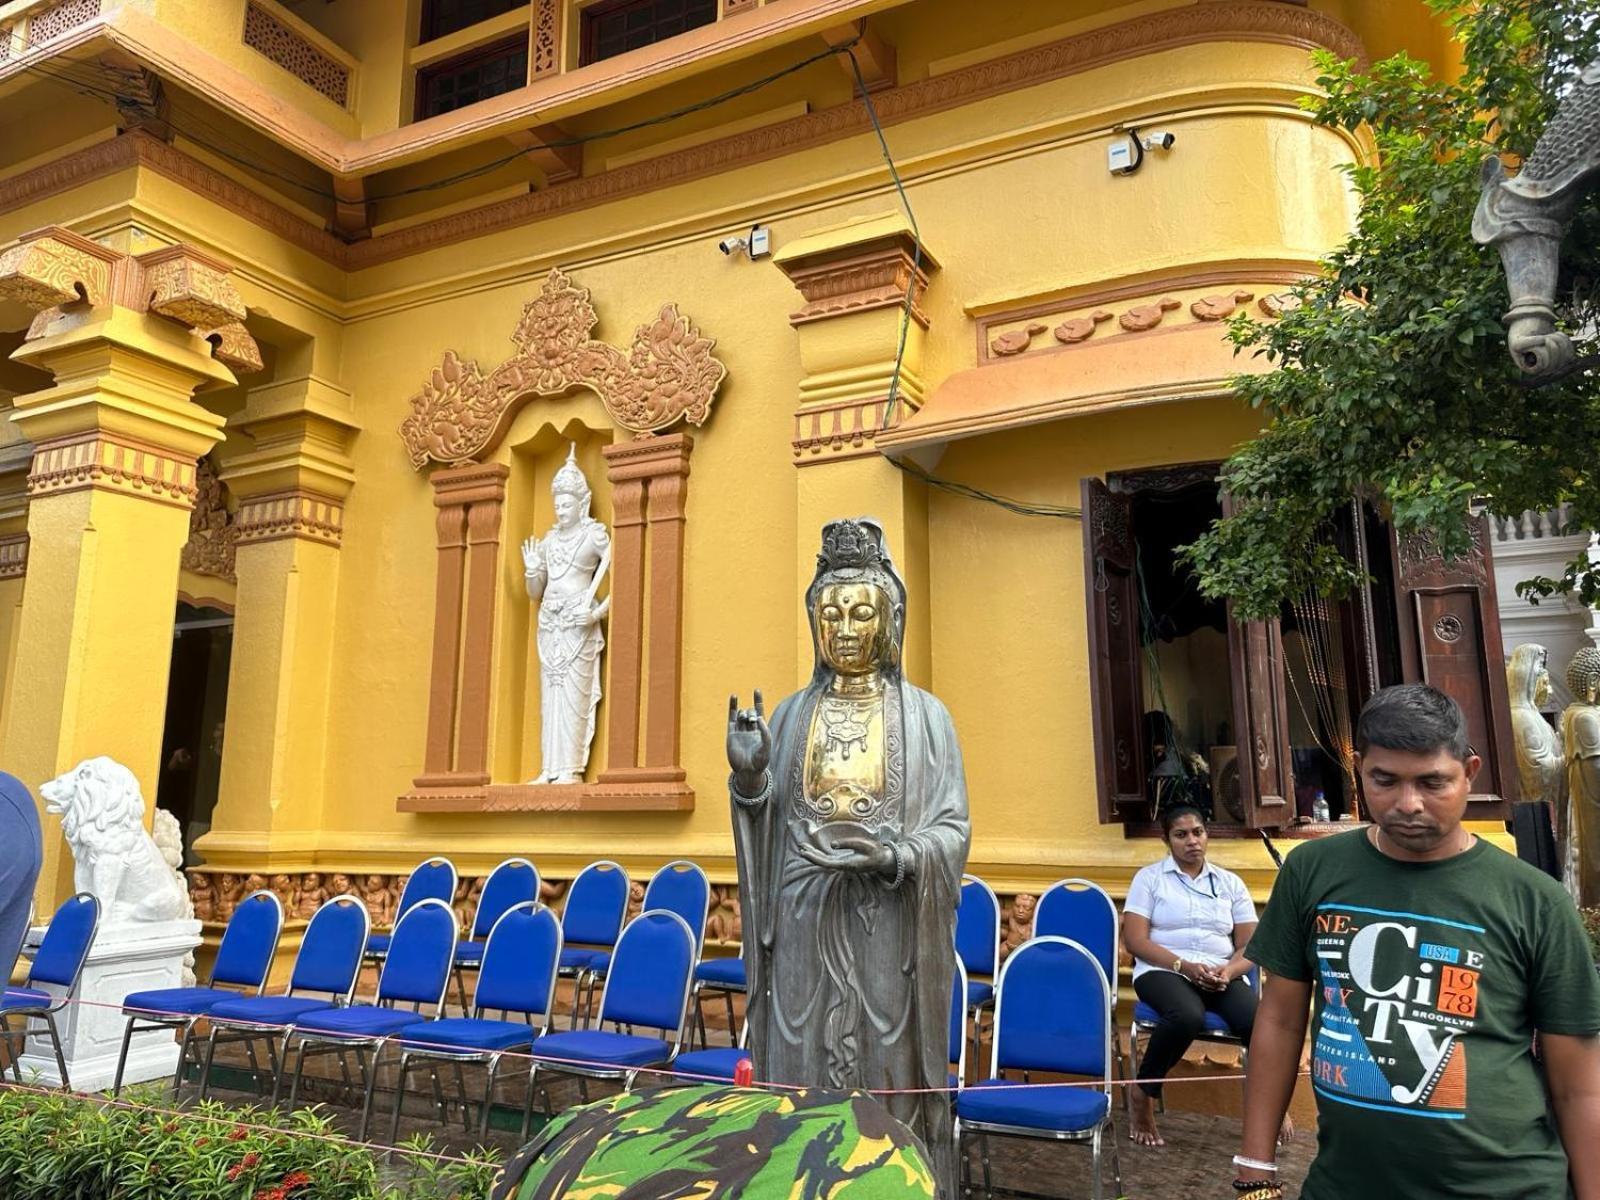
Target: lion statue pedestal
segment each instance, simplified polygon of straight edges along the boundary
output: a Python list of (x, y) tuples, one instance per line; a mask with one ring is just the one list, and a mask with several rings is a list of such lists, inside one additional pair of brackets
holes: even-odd
[[(90, 1003), (70, 1005), (58, 1020), (71, 1082), (78, 1091), (100, 1091), (112, 1086), (126, 1023), (119, 1009), (124, 997), (132, 992), (184, 986), (184, 960), (200, 943), (201, 923), (185, 916), (187, 895), (144, 826), (146, 807), (137, 779), (130, 770), (106, 756), (87, 760), (40, 788), (49, 813), (60, 815), (62, 831), (74, 856), (76, 889), (96, 895), (101, 904), (100, 926), (84, 967), (77, 997)], [(129, 1047), (124, 1084), (169, 1077), (177, 1067), (178, 1047), (170, 1032), (157, 1030), (136, 1035)], [(30, 1042), (21, 1065), (53, 1085), (60, 1081), (49, 1045)]]

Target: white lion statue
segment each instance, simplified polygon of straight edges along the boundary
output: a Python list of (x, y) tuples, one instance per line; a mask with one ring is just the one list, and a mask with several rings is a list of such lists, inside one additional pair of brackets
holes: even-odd
[(75, 887), (100, 899), (102, 926), (173, 920), (183, 917), (186, 894), (144, 825), (145, 805), (138, 781), (130, 770), (107, 756), (86, 759), (74, 769), (44, 784), (39, 791), (47, 803), (47, 812), (61, 815), (62, 829), (75, 859)]

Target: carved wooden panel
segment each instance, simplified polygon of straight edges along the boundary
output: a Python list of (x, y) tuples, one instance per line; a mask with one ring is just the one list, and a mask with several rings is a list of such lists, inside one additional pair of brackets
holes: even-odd
[(1112, 492), (1101, 480), (1090, 478), (1082, 483), (1092, 712), (1101, 821), (1116, 821), (1146, 816), (1145, 774), (1146, 764), (1142, 711), (1139, 620), (1135, 574), (1136, 553), (1131, 522), (1131, 498)]
[(254, 2), (246, 4), (243, 37), (243, 44), (257, 51), (307, 85), (341, 107), (349, 104), (350, 72), (346, 66), (330, 56), (263, 6)]

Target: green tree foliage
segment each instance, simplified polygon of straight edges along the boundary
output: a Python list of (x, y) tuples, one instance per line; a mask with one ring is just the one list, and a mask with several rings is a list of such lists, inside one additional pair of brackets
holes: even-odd
[[(1511, 169), (1526, 155), (1583, 66), (1600, 55), (1600, 23), (1592, 0), (1428, 0), (1455, 31), (1463, 53), (1463, 72), (1453, 80), (1436, 78), (1425, 64), (1401, 53), (1364, 69), (1324, 53), (1316, 57), (1322, 95), (1305, 103), (1317, 122), (1369, 138), (1375, 152), (1346, 170), (1360, 206), (1355, 231), (1325, 262), (1323, 275), (1294, 289), (1296, 306), (1276, 322), (1237, 318), (1228, 331), (1238, 352), (1264, 356), (1277, 369), (1236, 379), (1239, 396), (1266, 416), (1263, 432), (1233, 455), (1223, 469), (1234, 511), (1183, 552), (1206, 595), (1231, 597), (1241, 616), (1270, 616), (1306, 588), (1340, 596), (1361, 580), (1355, 568), (1332, 546), (1331, 521), (1357, 497), (1376, 505), (1404, 533), (1429, 529), (1449, 556), (1468, 549), (1468, 504), (1479, 499), (1505, 515), (1570, 503), (1574, 527), (1600, 528), (1600, 369), (1580, 370), (1547, 387), (1528, 387), (1508, 356), (1501, 318), (1509, 303), (1498, 255), (1470, 236), (1482, 163), (1499, 154)], [(1600, 263), (1600, 192), (1585, 201), (1564, 246), (1559, 313), (1581, 356), (1593, 352), (1600, 305), (1594, 285)], [(1560, 580), (1531, 580), (1519, 587), (1535, 595), (1573, 589), (1587, 602), (1600, 601), (1600, 574), (1579, 559)]]

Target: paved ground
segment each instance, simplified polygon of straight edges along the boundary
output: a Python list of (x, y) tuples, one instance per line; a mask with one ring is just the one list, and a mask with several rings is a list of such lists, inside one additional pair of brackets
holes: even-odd
[[(1135, 1200), (1172, 1197), (1195, 1198), (1230, 1196), (1233, 1171), (1229, 1160), (1238, 1147), (1239, 1123), (1234, 1117), (1170, 1109), (1160, 1120), (1167, 1146), (1159, 1149), (1137, 1148), (1127, 1140), (1125, 1123), (1119, 1111), (1116, 1148), (1122, 1171), (1122, 1196)], [(1084, 1146), (992, 1139), (991, 1164), (995, 1188), (1076, 1200), (1092, 1196), (1089, 1152)], [(441, 1126), (426, 1103), (426, 1076), (412, 1076), (415, 1089), (401, 1126), (401, 1137), (423, 1131), (441, 1138), (442, 1148), (460, 1150), (476, 1146), (478, 1138), (463, 1133), (458, 1109), (449, 1128)], [(308, 1082), (305, 1100), (327, 1103), (344, 1131), (355, 1135), (358, 1113), (346, 1105), (337, 1080), (317, 1078)], [(1314, 1147), (1311, 1135), (1304, 1133), (1279, 1153), (1285, 1182), (1292, 1198), (1305, 1173)], [(516, 1128), (499, 1129), (498, 1124), (515, 1125), (512, 1111), (521, 1095), (517, 1087), (507, 1087), (499, 1093), (503, 1105), (487, 1144), (506, 1155), (520, 1142)], [(372, 1132), (375, 1140), (387, 1138), (392, 1096), (380, 1093)], [(562, 1081), (553, 1088), (552, 1101), (557, 1110), (579, 1101), (574, 1082)], [(243, 1091), (213, 1090), (215, 1098), (247, 1104), (256, 1098)], [(983, 1196), (976, 1142), (968, 1146), (977, 1196)], [(1105, 1196), (1114, 1198), (1109, 1143), (1105, 1148)], [(470, 1068), (466, 1079), (470, 1095), (482, 1077)], [(445, 1092), (453, 1092), (454, 1079), (444, 1076)]]

